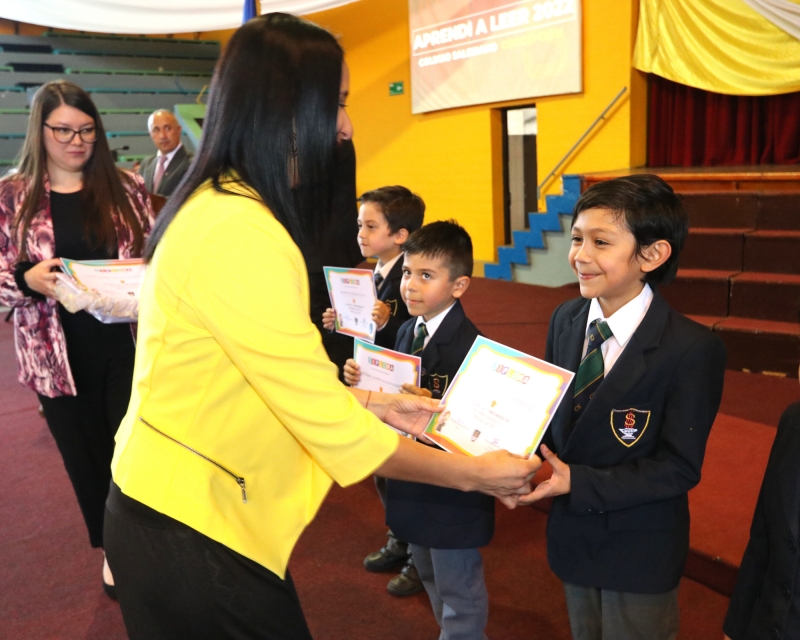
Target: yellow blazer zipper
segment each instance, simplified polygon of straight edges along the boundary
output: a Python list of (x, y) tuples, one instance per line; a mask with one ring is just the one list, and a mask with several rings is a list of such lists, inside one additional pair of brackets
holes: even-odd
[(139, 420), (144, 424), (157, 433), (188, 450), (196, 455), (209, 462), (233, 478), (237, 483), (241, 489), (242, 499), (243, 503), (247, 504), (246, 486), (244, 478), (237, 475), (221, 464), (180, 441), (163, 432), (146, 421), (143, 417), (139, 416)]

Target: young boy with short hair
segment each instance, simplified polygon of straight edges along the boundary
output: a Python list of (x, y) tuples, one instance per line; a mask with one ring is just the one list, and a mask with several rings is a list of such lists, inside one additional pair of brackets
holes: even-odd
[[(382, 187), (365, 193), (359, 198), (358, 229), (358, 241), (361, 252), (365, 258), (374, 257), (378, 259), (374, 276), (378, 297), (372, 315), (378, 329), (375, 342), (378, 346), (393, 349), (399, 327), (411, 317), (402, 298), (400, 287), (402, 276), (402, 246), (409, 236), (421, 227), (424, 219), (425, 205), (421, 197), (401, 185)], [(405, 565), (401, 574), (393, 578), (388, 587), (389, 592), (397, 596), (415, 595), (423, 590), (405, 541), (396, 538), (390, 529), (387, 544), (378, 551), (370, 554), (364, 559), (364, 567), (370, 572), (381, 572), (395, 570)], [(322, 315), (323, 327), (331, 332), (334, 328), (335, 310), (329, 307)], [(375, 482), (379, 496), (384, 506), (386, 501), (386, 480), (376, 475)]]
[[(364, 193), (359, 199), (360, 204), (358, 218), (358, 243), (364, 258), (374, 257), (378, 259), (374, 275), (378, 297), (372, 316), (378, 328), (375, 343), (382, 347), (393, 348), (399, 327), (410, 317), (401, 297), (400, 284), (402, 273), (402, 246), (409, 235), (421, 227), (424, 219), (425, 205), (422, 199), (405, 187), (397, 185), (383, 187)], [(335, 311), (329, 307), (323, 315), (323, 328), (333, 330), (335, 322)]]
[[(494, 533), (494, 499), (475, 492), (467, 493), (419, 483), (387, 480), (386, 522), (398, 536), (408, 541), (420, 577), (429, 596), (442, 638), (483, 640), (488, 616), (488, 597), (485, 586), (480, 548), (488, 544)], [(422, 360), (421, 389), (408, 384), (405, 390), (438, 398), (443, 396), (473, 343), (480, 332), (466, 316), (460, 301), (469, 285), (473, 267), (472, 242), (467, 232), (454, 221), (432, 223), (411, 234), (404, 246), (402, 293), (412, 318), (399, 329), (395, 347), (398, 351), (420, 355)], [(344, 367), (344, 379), (350, 384), (356, 384), (360, 376), (359, 368), (352, 359)]]
[(564, 303), (551, 315), (545, 359), (578, 374), (548, 429), (540, 453), (553, 465), (552, 479), (539, 485), (525, 502), (553, 496), (547, 531), (549, 565), (563, 583), (573, 638), (584, 640), (671, 640), (678, 636), (677, 591), (689, 547), (688, 491), (699, 482), (707, 438), (720, 403), (727, 354), (719, 336), (673, 310), (655, 288), (673, 279), (688, 230), (688, 216), (679, 196), (658, 176), (641, 174), (604, 181), (593, 186), (580, 197), (573, 211), (569, 261), (579, 280), (581, 298)]

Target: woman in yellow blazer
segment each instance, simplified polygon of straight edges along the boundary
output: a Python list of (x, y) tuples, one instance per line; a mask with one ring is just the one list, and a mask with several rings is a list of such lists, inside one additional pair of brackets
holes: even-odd
[(285, 13), (252, 19), (233, 36), (215, 70), (201, 145), (191, 169), (159, 218), (145, 254), (150, 263), (141, 294), (137, 352), (131, 403), (118, 432), (105, 525), (106, 548), (128, 634), (133, 639), (310, 638), (287, 567), (293, 545), (317, 511), (333, 481), (346, 486), (374, 473), (493, 494), (513, 507), (540, 462), (520, 460), (502, 452), (476, 458), (451, 456), (400, 437), (380, 420), (418, 434), (437, 405), (424, 398), (349, 391), (339, 383), (309, 316), (308, 279), (298, 243), (310, 237), (318, 222), (335, 141), (351, 137), (352, 127), (343, 107), (349, 82), (341, 48), (329, 32)]

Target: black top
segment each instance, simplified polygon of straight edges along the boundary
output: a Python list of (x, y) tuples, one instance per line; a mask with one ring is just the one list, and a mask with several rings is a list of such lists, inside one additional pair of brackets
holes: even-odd
[[(96, 387), (102, 382), (97, 379), (97, 370), (87, 361), (87, 357), (108, 355), (126, 352), (135, 349), (130, 323), (104, 324), (86, 312), (69, 313), (59, 302), (59, 313), (66, 341), (70, 367), (79, 393)], [(104, 246), (92, 248), (85, 235), (84, 212), (81, 202), (81, 192), (65, 194), (51, 191), (51, 215), (53, 223), (56, 256), (76, 260), (91, 260), (116, 259), (119, 253), (115, 247), (112, 255), (108, 255)]]
[(116, 247), (112, 255), (108, 255), (104, 246), (93, 249), (85, 236), (84, 213), (81, 203), (81, 191), (67, 194), (51, 191), (51, 212), (57, 256), (74, 260), (92, 260), (115, 259), (119, 256)]

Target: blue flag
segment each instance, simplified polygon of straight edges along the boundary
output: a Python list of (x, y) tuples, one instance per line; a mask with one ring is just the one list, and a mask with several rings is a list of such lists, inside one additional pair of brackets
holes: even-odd
[(257, 15), (257, 0), (245, 0), (243, 10), (243, 24)]

